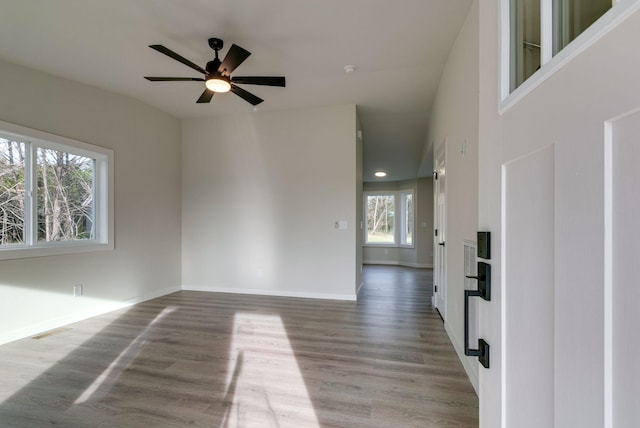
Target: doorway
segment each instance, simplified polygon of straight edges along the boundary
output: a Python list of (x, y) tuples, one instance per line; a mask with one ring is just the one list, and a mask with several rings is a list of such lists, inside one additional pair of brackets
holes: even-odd
[(446, 173), (446, 140), (435, 154), (434, 189), (434, 274), (433, 305), (439, 312), (443, 320), (446, 320)]

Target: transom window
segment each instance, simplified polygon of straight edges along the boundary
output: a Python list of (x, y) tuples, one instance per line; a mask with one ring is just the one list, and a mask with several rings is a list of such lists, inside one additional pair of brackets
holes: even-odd
[(6, 123), (0, 122), (0, 259), (6, 259), (85, 251), (113, 247), (111, 236), (110, 171), (112, 152), (102, 148)]
[(618, 0), (509, 0), (510, 55), (510, 93), (517, 88), (540, 68), (610, 9)]

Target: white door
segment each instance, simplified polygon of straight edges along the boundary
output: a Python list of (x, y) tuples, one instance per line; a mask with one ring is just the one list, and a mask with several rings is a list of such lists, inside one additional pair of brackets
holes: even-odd
[(444, 155), (446, 150), (442, 149), (441, 154), (435, 162), (436, 168), (434, 175), (434, 231), (435, 235), (434, 240), (434, 290), (433, 305), (440, 313), (442, 318), (446, 320), (446, 179), (445, 174), (446, 160)]
[(604, 191), (610, 195), (606, 202), (607, 218), (607, 228), (605, 245), (607, 269), (605, 280), (605, 344), (609, 344), (605, 350), (605, 427), (637, 427), (640, 422), (640, 343), (638, 336), (640, 329), (640, 316), (638, 310), (640, 299), (640, 288), (638, 284), (638, 262), (640, 258), (640, 229), (637, 222), (640, 217), (640, 168), (640, 113), (637, 112), (613, 122), (611, 138), (608, 143), (609, 161), (607, 165), (608, 188)]
[(504, 256), (503, 318), (505, 324), (503, 360), (504, 385), (505, 427), (529, 428), (554, 427), (554, 313), (544, 308), (555, 306), (554, 265), (555, 155), (554, 146), (548, 146), (541, 150), (537, 150), (509, 163), (504, 166)]

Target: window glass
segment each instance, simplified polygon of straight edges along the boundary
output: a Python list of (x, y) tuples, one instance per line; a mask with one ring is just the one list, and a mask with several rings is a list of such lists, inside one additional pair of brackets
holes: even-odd
[(541, 66), (541, 17), (540, 0), (511, 0), (510, 3), (511, 62), (510, 66), (511, 70), (511, 76), (510, 91), (514, 90), (518, 87), (536, 71)]
[(391, 244), (395, 244), (395, 199), (393, 195), (367, 195), (367, 231), (366, 242), (370, 243)]
[(114, 249), (113, 243), (112, 170), (113, 151), (85, 143), (0, 121), (0, 260), (6, 260)]
[(38, 148), (36, 152), (37, 166), (37, 207), (38, 241), (50, 242), (55, 241), (68, 241), (94, 238), (93, 226), (94, 222), (94, 172), (95, 160), (91, 158), (77, 155), (64, 151)]
[(404, 245), (413, 245), (414, 216), (413, 207), (413, 196), (412, 192), (402, 193), (403, 206), (402, 215), (403, 213), (402, 232), (402, 239), (401, 243)]
[(0, 137), (0, 222), (1, 226), (0, 233), (0, 245), (15, 244), (19, 244), (24, 242), (24, 231), (25, 219), (24, 196), (25, 188), (24, 184), (25, 172), (25, 144)]
[(554, 0), (554, 55), (566, 46), (612, 7), (612, 0)]
[[(502, 0), (509, 3), (509, 29), (510, 33), (509, 48), (509, 92), (512, 92), (536, 72), (542, 65), (572, 42), (577, 37), (595, 22), (613, 6), (615, 0)], [(543, 41), (541, 35), (542, 28), (549, 29), (548, 37)], [(549, 8), (543, 15), (541, 7), (542, 3)]]

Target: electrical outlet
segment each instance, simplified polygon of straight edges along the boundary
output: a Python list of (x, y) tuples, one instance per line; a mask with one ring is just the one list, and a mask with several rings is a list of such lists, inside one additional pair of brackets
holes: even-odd
[(82, 284), (78, 284), (73, 286), (73, 292), (74, 296), (78, 297), (83, 295), (83, 286)]

